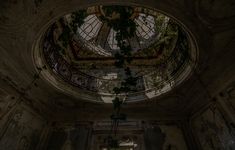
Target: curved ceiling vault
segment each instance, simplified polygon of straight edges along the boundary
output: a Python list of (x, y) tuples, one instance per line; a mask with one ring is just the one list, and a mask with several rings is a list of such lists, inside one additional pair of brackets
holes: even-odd
[[(117, 16), (123, 19), (119, 12), (116, 12), (114, 8), (125, 10), (129, 10), (130, 15), (127, 21), (133, 22), (135, 29), (132, 37), (124, 40), (132, 49), (128, 57), (131, 59), (126, 66), (136, 80), (136, 84), (127, 94), (121, 93), (117, 95), (120, 97), (125, 97), (125, 102), (133, 102), (142, 101), (155, 98), (168, 92), (181, 83), (192, 74), (196, 66), (198, 55), (195, 41), (191, 34), (181, 23), (170, 17), (155, 10), (141, 6), (121, 5), (96, 5), (74, 11), (61, 17), (53, 23), (49, 25), (47, 30), (43, 32), (37, 41), (34, 46), (34, 59), (36, 67), (45, 65), (48, 69), (42, 72), (43, 77), (61, 91), (81, 99), (103, 103), (111, 103), (115, 96), (113, 89), (123, 84), (123, 80), (127, 80), (127, 76), (124, 69), (116, 65), (116, 59), (120, 57), (120, 53), (123, 49), (118, 46), (117, 38), (119, 33), (111, 23)], [(75, 19), (80, 17), (84, 19), (79, 22), (80, 26), (75, 24)], [(108, 15), (107, 11), (113, 11), (112, 15)]]
[[(92, 94), (92, 89), (80, 90), (78, 86), (72, 86), (62, 78), (54, 75), (58, 74), (48, 63), (49, 59), (45, 59), (47, 54), (43, 53), (43, 47), (42, 42), (46, 34), (48, 35), (52, 25), (57, 22), (60, 18), (80, 9), (95, 7), (99, 8), (103, 5), (107, 6), (114, 5), (131, 6), (135, 8), (145, 8), (148, 10), (162, 14), (171, 19), (179, 26), (186, 35), (191, 50), (190, 53), (194, 62), (191, 69), (188, 74), (179, 80), (183, 82), (162, 95), (158, 94), (153, 96), (142, 98), (143, 101), (127, 104), (123, 109), (130, 118), (169, 119), (174, 118), (181, 118), (205, 104), (208, 94), (205, 89), (209, 88), (210, 95), (218, 91), (222, 82), (227, 82), (227, 79), (234, 78), (230, 72), (225, 74), (223, 79), (219, 79), (215, 74), (229, 70), (235, 70), (234, 67), (227, 65), (233, 63), (233, 52), (227, 48), (235, 46), (228, 40), (234, 32), (230, 30), (234, 25), (228, 22), (234, 22), (234, 16), (231, 11), (231, 15), (226, 21), (227, 12), (220, 11), (216, 6), (211, 13), (207, 13), (211, 9), (207, 4), (200, 1), (190, 2), (176, 0), (158, 1), (148, 0), (124, 1), (120, 0), (116, 1), (104, 0), (93, 1), (79, 0), (59, 0), (55, 3), (53, 0), (41, 1), (6, 1), (1, 3), (0, 21), (0, 33), (2, 34), (0, 42), (1, 60), (1, 65), (0, 72), (1, 78), (19, 92), (23, 92), (28, 85), (34, 80), (34, 75), (41, 71), (41, 73), (36, 85), (27, 92), (24, 97), (35, 109), (57, 119), (93, 119), (108, 118), (107, 112), (111, 111), (110, 104), (92, 102), (86, 100), (104, 100), (101, 93), (110, 94), (109, 92), (99, 91)], [(112, 55), (112, 50), (117, 50), (118, 48), (113, 41), (112, 34), (115, 32), (110, 29), (106, 37), (107, 43), (102, 42), (102, 37), (96, 39), (96, 44), (85, 45), (91, 50), (95, 50), (94, 56), (101, 55)], [(143, 46), (139, 42), (139, 47), (136, 47), (136, 53), (141, 53), (142, 49), (148, 48), (154, 43), (154, 39), (147, 43), (147, 39), (154, 35), (156, 31), (149, 31), (149, 35), (141, 33), (135, 34), (142, 40)], [(82, 26), (77, 30), (80, 40), (74, 44), (89, 42), (91, 39), (84, 35), (88, 31), (84, 29), (91, 24)], [(142, 21), (140, 16), (147, 12), (139, 12), (135, 19), (137, 23)], [(89, 73), (83, 71), (86, 75), (95, 76), (97, 79), (97, 73), (89, 71)], [(129, 97), (130, 100), (138, 101), (138, 97)], [(95, 18), (94, 13), (90, 13), (90, 19)], [(157, 16), (150, 15), (149, 21)], [(226, 57), (223, 51), (226, 47), (227, 50)], [(221, 62), (225, 64), (219, 64), (218, 57)], [(97, 24), (103, 21), (97, 20)], [(208, 16), (202, 15), (206, 12)], [(103, 51), (107, 49), (107, 45), (109, 51)], [(100, 97), (96, 97), (98, 92)], [(222, 42), (221, 37), (225, 38)], [(214, 5), (220, 5), (215, 2)], [(73, 63), (77, 61), (74, 58)], [(97, 49), (97, 45), (101, 46)]]

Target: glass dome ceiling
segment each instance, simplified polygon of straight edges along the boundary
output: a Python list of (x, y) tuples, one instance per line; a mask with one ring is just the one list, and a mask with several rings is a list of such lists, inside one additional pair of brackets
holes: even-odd
[[(84, 99), (102, 102), (111, 102), (115, 96), (114, 88), (120, 86), (127, 77), (126, 70), (115, 65), (117, 59), (121, 59), (116, 55), (122, 53), (123, 47), (120, 48), (120, 30), (127, 31), (133, 30), (133, 36), (122, 38), (122, 43), (131, 47), (130, 54), (124, 56), (123, 59), (131, 59), (131, 63), (126, 63), (125, 67), (131, 70), (131, 73), (136, 82), (129, 92), (125, 93), (118, 93), (119, 97), (125, 97), (126, 102), (131, 102), (148, 99), (158, 96), (170, 90), (185, 79), (189, 74), (194, 66), (194, 60), (196, 53), (190, 41), (190, 38), (183, 28), (174, 20), (167, 16), (152, 9), (135, 6), (94, 6), (73, 12), (62, 17), (52, 24), (47, 31), (42, 41), (43, 47), (42, 53), (46, 62), (53, 72), (54, 76), (58, 76), (60, 80), (62, 79), (64, 83), (71, 86), (75, 93), (83, 91), (89, 95), (88, 98), (84, 95)], [(121, 11), (128, 12), (127, 15)]]

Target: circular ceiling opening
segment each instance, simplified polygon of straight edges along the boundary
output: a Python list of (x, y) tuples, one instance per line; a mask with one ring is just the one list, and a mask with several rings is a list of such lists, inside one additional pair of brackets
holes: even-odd
[[(133, 102), (153, 98), (169, 91), (184, 80), (190, 74), (196, 63), (197, 53), (194, 43), (189, 33), (177, 22), (173, 19), (153, 9), (136, 6), (103, 6), (99, 5), (81, 9), (61, 17), (48, 27), (47, 31), (42, 35), (37, 45), (37, 49), (35, 52), (35, 61), (37, 65), (47, 65), (49, 69), (43, 73), (44, 77), (52, 83), (53, 85), (67, 93), (82, 98), (82, 99), (108, 103), (111, 103), (116, 94), (120, 97), (125, 97), (125, 102)], [(129, 80), (130, 73), (136, 84), (130, 86), (128, 92), (119, 91), (117, 94), (114, 89), (121, 86)]]

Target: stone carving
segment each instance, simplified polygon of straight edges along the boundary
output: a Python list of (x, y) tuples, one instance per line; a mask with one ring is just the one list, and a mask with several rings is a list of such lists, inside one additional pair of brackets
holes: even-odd
[(203, 149), (206, 150), (213, 150), (217, 149), (224, 150), (231, 149), (235, 149), (234, 132), (235, 132), (231, 125), (225, 118), (221, 112), (216, 108), (210, 107), (205, 111), (194, 119), (192, 122), (193, 128)]
[(41, 132), (44, 126), (44, 124), (41, 119), (37, 118), (37, 116), (26, 111), (21, 108), (16, 110), (12, 117), (9, 118), (9, 123), (6, 124), (6, 128), (4, 128), (4, 133), (0, 140), (0, 150), (34, 150), (38, 144)]

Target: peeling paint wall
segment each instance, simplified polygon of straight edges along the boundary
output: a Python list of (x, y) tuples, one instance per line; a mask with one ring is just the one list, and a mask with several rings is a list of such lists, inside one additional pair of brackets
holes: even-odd
[(213, 150), (217, 149), (224, 150), (231, 150), (235, 149), (235, 129), (232, 125), (230, 121), (228, 121), (224, 113), (215, 106), (211, 106), (206, 110), (192, 120), (192, 124), (193, 130), (203, 150)]
[(215, 98), (214, 102), (209, 105), (210, 106), (204, 108), (193, 116), (191, 120), (191, 127), (194, 135), (202, 150), (213, 150), (217, 149), (222, 150), (234, 150), (235, 148), (235, 108), (234, 110), (235, 102), (234, 92), (235, 90), (235, 86), (234, 82), (230, 81), (232, 82), (226, 86), (219, 94), (215, 96)]
[(187, 148), (185, 140), (181, 129), (176, 125), (155, 125), (148, 127), (145, 131), (144, 135), (145, 139), (145, 144), (146, 150), (187, 150)]
[(7, 117), (6, 121), (1, 129), (0, 146), (0, 150), (35, 150), (40, 140), (40, 136), (42, 131), (45, 126), (45, 121), (41, 118), (26, 108), (22, 106), (15, 108)]

